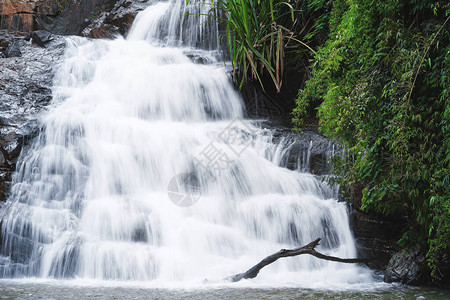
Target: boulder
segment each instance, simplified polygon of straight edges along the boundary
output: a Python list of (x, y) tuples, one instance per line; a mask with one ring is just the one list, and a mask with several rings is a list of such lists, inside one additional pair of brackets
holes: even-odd
[(421, 273), (422, 268), (425, 263), (425, 257), (418, 249), (395, 253), (392, 257), (386, 269), (384, 277), (384, 281), (389, 283), (396, 282), (411, 285), (418, 285), (424, 282), (424, 276), (422, 272)]
[(35, 44), (36, 44), (41, 47), (45, 47), (47, 43), (48, 43), (53, 40), (53, 36), (50, 32), (42, 30), (40, 30), (32, 32), (31, 37), (32, 43)]
[(208, 58), (197, 53), (193, 52), (187, 52), (186, 55), (193, 63), (198, 64), (208, 64)]
[(16, 40), (9, 44), (7, 50), (6, 48), (5, 55), (3, 55), (7, 58), (16, 57), (20, 57), (21, 55), (22, 54), (20, 49), (21, 49), (23, 42), (22, 40)]

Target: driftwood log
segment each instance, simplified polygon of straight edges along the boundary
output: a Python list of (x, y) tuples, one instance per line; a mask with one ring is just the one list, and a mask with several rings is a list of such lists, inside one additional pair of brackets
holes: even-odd
[(226, 278), (226, 281), (237, 282), (243, 279), (248, 279), (255, 278), (258, 274), (261, 269), (266, 266), (274, 262), (280, 258), (287, 257), (295, 256), (303, 254), (307, 254), (312, 255), (320, 259), (344, 263), (358, 263), (367, 262), (371, 259), (356, 259), (358, 258), (345, 259), (332, 256), (325, 255), (316, 251), (315, 248), (320, 242), (321, 238), (317, 238), (317, 239), (310, 243), (305, 246), (298, 248), (289, 250), (283, 249), (273, 254), (268, 256), (261, 261), (257, 264), (245, 272)]

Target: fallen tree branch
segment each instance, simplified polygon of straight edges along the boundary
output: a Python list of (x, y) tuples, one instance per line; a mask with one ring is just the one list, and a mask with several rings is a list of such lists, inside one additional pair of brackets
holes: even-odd
[(237, 282), (243, 279), (248, 279), (255, 278), (258, 274), (261, 269), (266, 266), (274, 262), (280, 258), (285, 257), (298, 256), (296, 255), (307, 254), (312, 255), (320, 259), (344, 263), (358, 263), (367, 262), (371, 259), (359, 259), (355, 258), (347, 259), (331, 256), (325, 255), (316, 251), (315, 248), (320, 242), (321, 238), (317, 238), (317, 239), (310, 243), (305, 246), (298, 248), (289, 250), (283, 249), (273, 254), (266, 257), (260, 262), (245, 272), (231, 276), (226, 278), (226, 281)]

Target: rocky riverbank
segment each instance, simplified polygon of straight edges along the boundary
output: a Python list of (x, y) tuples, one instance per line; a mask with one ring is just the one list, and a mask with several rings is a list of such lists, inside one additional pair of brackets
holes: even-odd
[(14, 35), (4, 32), (0, 32), (0, 67), (0, 87), (1, 93), (0, 112), (0, 200), (5, 201), (12, 175), (15, 170), (15, 164), (22, 148), (27, 145), (29, 140), (38, 134), (39, 128), (37, 119), (41, 112), (46, 110), (52, 99), (51, 91), (53, 75), (64, 53), (65, 42), (63, 38), (48, 33), (38, 32), (26, 37)]

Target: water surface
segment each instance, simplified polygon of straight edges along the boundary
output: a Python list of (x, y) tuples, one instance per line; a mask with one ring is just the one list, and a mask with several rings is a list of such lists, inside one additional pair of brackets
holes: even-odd
[(229, 285), (223, 285), (206, 284), (202, 287), (186, 287), (168, 288), (146, 287), (144, 283), (140, 284), (120, 283), (102, 282), (56, 281), (30, 280), (0, 280), (0, 299), (203, 299), (335, 299), (415, 299), (419, 300), (426, 299), (434, 300), (445, 299), (450, 299), (450, 290), (413, 287), (395, 284), (376, 283), (370, 286), (361, 286), (361, 289), (352, 290), (346, 289), (337, 290), (321, 289), (311, 289), (299, 287), (261, 287), (249, 282), (245, 282), (238, 287), (233, 287)]

